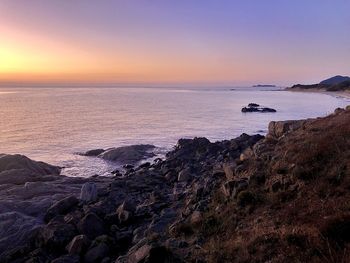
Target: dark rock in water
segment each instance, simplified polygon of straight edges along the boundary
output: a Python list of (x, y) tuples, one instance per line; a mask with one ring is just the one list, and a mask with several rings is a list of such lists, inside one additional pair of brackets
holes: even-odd
[(89, 239), (93, 239), (96, 237), (105, 233), (105, 229), (103, 221), (95, 214), (93, 213), (88, 213), (78, 224), (78, 229), (80, 233), (86, 235)]
[(50, 207), (46, 213), (44, 220), (47, 222), (51, 220), (53, 218), (58, 215), (63, 215), (69, 212), (71, 208), (75, 206), (79, 202), (77, 198), (74, 196), (69, 196), (57, 202)]
[(103, 149), (92, 149), (94, 150), (90, 150), (84, 153), (83, 155), (86, 156), (97, 156), (103, 153), (104, 152), (106, 151)]
[(261, 112), (276, 112), (276, 110), (271, 108), (265, 107), (261, 109)]
[(121, 163), (127, 163), (134, 164), (144, 159), (150, 158), (155, 156), (154, 152), (150, 152), (156, 147), (152, 145), (130, 145), (132, 146), (127, 146), (109, 149), (99, 155), (99, 157), (100, 157), (106, 160), (113, 161)]
[(261, 107), (259, 104), (251, 103), (247, 105), (249, 106), (247, 107), (243, 107), (241, 111), (244, 113), (251, 112), (260, 112), (264, 113), (269, 112), (276, 112), (276, 110), (271, 108), (265, 107)]

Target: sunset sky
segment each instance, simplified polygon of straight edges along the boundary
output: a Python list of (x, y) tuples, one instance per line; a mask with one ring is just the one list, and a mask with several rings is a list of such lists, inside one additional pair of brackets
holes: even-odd
[(336, 74), (350, 75), (350, 0), (247, 0), (215, 1), (199, 0), (138, 0), (113, 1), (63, 0), (52, 1), (42, 0), (0, 0), (0, 82), (23, 82), (27, 81), (44, 82), (66, 82), (175, 83), (250, 84), (261, 83), (270, 83), (288, 85), (296, 82), (311, 83)]

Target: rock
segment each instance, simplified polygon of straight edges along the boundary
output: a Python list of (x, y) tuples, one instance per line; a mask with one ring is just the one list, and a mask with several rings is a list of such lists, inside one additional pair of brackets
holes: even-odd
[(132, 219), (135, 211), (136, 209), (135, 205), (133, 203), (126, 201), (125, 201), (117, 208), (116, 212), (118, 216), (119, 223), (124, 224), (122, 223), (126, 223)]
[(70, 211), (74, 206), (78, 204), (79, 201), (78, 200), (75, 196), (69, 196), (53, 204), (48, 210), (45, 215), (44, 220), (47, 222), (51, 220), (53, 218), (58, 215), (64, 215)]
[(50, 181), (55, 179), (60, 173), (60, 167), (54, 166), (41, 162), (34, 161), (25, 156), (16, 154), (14, 155), (0, 154), (0, 184), (23, 184), (27, 182), (44, 181)]
[(119, 259), (115, 262), (128, 262), (133, 263), (148, 262), (174, 262), (174, 260), (171, 254), (165, 246), (160, 246), (153, 244), (146, 243), (143, 239), (142, 241), (138, 242), (144, 245), (137, 244), (132, 248), (130, 250), (126, 258), (122, 259), (117, 258)]
[(250, 147), (246, 149), (243, 151), (244, 152), (240, 154), (240, 161), (242, 161), (242, 162), (253, 157), (254, 156), (254, 152), (253, 151)]
[(134, 145), (115, 148), (109, 149), (107, 150), (98, 156), (106, 160), (113, 161), (120, 163), (129, 163), (134, 164), (144, 159), (150, 158), (155, 156), (154, 152), (149, 152), (155, 148), (155, 146), (146, 144), (148, 145)]
[(18, 247), (22, 245), (26, 244), (32, 235), (38, 228), (40, 224), (37, 219), (17, 212), (9, 212), (5, 213), (0, 213), (0, 255), (14, 247)]
[(276, 112), (276, 110), (271, 108), (265, 107), (260, 107), (260, 105), (254, 103), (250, 103), (249, 105), (248, 103), (248, 107), (243, 107), (241, 110), (241, 112), (245, 113), (250, 112), (259, 112), (263, 113), (268, 112)]
[(109, 251), (109, 247), (104, 243), (101, 243), (93, 247), (88, 250), (84, 257), (84, 262), (88, 263), (92, 263), (99, 262), (107, 256), (108, 256)]
[(84, 153), (83, 155), (86, 156), (97, 156), (103, 153), (104, 152), (106, 151), (103, 149), (92, 149), (94, 150), (90, 150)]
[(287, 133), (298, 129), (301, 128), (306, 121), (304, 120), (293, 120), (289, 121), (279, 121), (277, 122), (273, 121), (269, 123), (268, 128), (268, 136), (270, 136), (274, 138), (279, 138), (286, 134)]
[(69, 254), (74, 255), (74, 254), (79, 255), (83, 253), (90, 246), (91, 242), (88, 238), (87, 236), (83, 235), (77, 235), (79, 236), (75, 236), (70, 243), (66, 246), (66, 250), (67, 250)]
[(79, 256), (75, 255), (65, 255), (60, 257), (56, 259), (55, 258), (52, 262), (51, 260), (51, 263), (79, 263), (80, 261), (80, 260)]
[(58, 175), (60, 172), (60, 167), (50, 165), (43, 162), (40, 162), (34, 161), (23, 155), (14, 154), (16, 155), (14, 155), (0, 154), (0, 173), (4, 171), (8, 170), (27, 169), (25, 170), (31, 171), (37, 174), (44, 175)]
[(105, 229), (103, 221), (95, 214), (93, 213), (89, 213), (83, 218), (82, 218), (78, 224), (78, 229), (80, 233), (86, 235), (89, 239), (93, 240), (96, 237), (105, 233)]
[(67, 224), (60, 222), (54, 221), (45, 226), (41, 227), (37, 234), (35, 239), (36, 243), (39, 247), (44, 247), (50, 251), (58, 252), (59, 251), (63, 251), (66, 246), (71, 239), (76, 235), (76, 230), (73, 225)]
[(192, 173), (191, 175), (190, 169), (186, 168), (188, 169), (184, 169), (179, 172), (178, 177), (178, 181), (180, 182), (184, 182), (189, 181), (192, 177)]
[(98, 196), (97, 187), (95, 183), (91, 182), (86, 182), (88, 183), (83, 184), (82, 189), (81, 187), (80, 200), (81, 200), (85, 202), (94, 202), (97, 200)]

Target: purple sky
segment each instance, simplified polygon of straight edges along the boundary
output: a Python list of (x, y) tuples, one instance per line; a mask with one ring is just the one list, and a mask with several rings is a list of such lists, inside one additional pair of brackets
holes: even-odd
[(44, 0), (0, 0), (0, 48), (0, 80), (86, 80), (124, 82), (153, 82), (239, 84), (272, 83), (287, 85), (298, 82), (305, 83), (317, 82), (322, 79), (337, 74), (350, 75), (350, 1), (346, 0), (263, 0), (212, 1), (176, 0), (111, 1), (65, 0), (50, 1)]

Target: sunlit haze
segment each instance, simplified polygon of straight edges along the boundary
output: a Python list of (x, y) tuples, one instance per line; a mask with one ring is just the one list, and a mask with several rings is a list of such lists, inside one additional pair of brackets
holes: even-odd
[(311, 83), (336, 74), (349, 74), (350, 49), (350, 1), (342, 0), (279, 1), (275, 0), (259, 1), (196, 1), (192, 0), (168, 1), (79, 1), (63, 0), (57, 1), (35, 0), (0, 0), (0, 82), (71, 82), (170, 83), (243, 84), (270, 83), (284, 85), (302, 82)]

